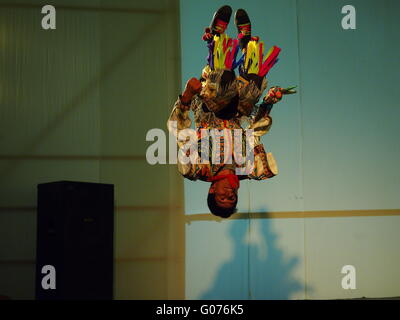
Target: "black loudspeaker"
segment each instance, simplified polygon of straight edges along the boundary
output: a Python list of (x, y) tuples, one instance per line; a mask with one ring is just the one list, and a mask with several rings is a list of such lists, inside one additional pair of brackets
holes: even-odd
[(114, 186), (110, 184), (61, 181), (38, 185), (37, 239), (36, 262), (36, 300), (87, 300), (108, 300), (113, 298), (113, 241), (114, 219)]

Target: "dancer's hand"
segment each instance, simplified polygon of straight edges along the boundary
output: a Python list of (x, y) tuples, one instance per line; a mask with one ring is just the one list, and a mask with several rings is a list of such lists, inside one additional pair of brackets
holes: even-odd
[(294, 90), (292, 90), (296, 87), (283, 88), (275, 86), (273, 87), (271, 87), (266, 95), (263, 100), (264, 100), (265, 103), (270, 104), (274, 104), (278, 102), (282, 99), (282, 96), (288, 94), (293, 94), (297, 92)]
[(181, 98), (181, 102), (185, 104), (189, 104), (192, 99), (194, 95), (200, 93), (202, 86), (201, 82), (197, 79), (195, 78), (191, 78), (191, 79), (187, 81), (184, 92), (183, 93)]
[(264, 100), (265, 103), (270, 104), (274, 104), (278, 102), (282, 99), (282, 88), (278, 87), (271, 87), (266, 95), (263, 100)]

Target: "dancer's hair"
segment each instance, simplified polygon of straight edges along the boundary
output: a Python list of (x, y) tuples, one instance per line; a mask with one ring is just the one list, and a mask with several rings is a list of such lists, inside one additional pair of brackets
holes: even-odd
[(223, 208), (219, 206), (218, 205), (215, 199), (215, 193), (208, 193), (207, 202), (209, 209), (211, 213), (222, 218), (228, 218), (233, 214), (236, 212), (237, 199), (236, 197), (236, 201), (234, 204), (231, 208)]

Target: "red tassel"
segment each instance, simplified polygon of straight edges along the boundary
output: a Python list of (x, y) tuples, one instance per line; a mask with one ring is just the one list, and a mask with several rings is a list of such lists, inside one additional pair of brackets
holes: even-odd
[(225, 59), (225, 67), (228, 69), (232, 69), (233, 62), (234, 56), (234, 54), (238, 45), (238, 40), (236, 39), (233, 40), (233, 43), (231, 40), (233, 39), (228, 39), (232, 42), (230, 42), (228, 48), (232, 43), (232, 47), (230, 51), (228, 51), (228, 52)]
[(233, 40), (229, 38), (228, 42), (227, 40), (226, 42), (226, 37), (223, 42), (223, 52), (225, 53), (227, 49), (231, 46), (232, 41)]
[(214, 36), (211, 33), (211, 29), (208, 27), (206, 27), (203, 35), (202, 38), (203, 41), (207, 41), (211, 39)]
[(276, 61), (281, 49), (275, 46), (274, 45), (273, 50), (270, 55), (264, 63), (260, 69), (259, 74), (261, 76), (265, 76), (273, 66)]

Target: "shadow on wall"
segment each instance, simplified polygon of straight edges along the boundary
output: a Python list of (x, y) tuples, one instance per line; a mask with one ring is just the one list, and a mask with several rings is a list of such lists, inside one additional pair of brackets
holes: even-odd
[(234, 243), (233, 255), (232, 259), (225, 263), (217, 273), (215, 283), (201, 297), (201, 299), (264, 299), (262, 300), (275, 299), (284, 300), (291, 299), (293, 294), (305, 291), (305, 285), (303, 280), (299, 280), (294, 277), (293, 273), (299, 266), (300, 259), (296, 256), (287, 258), (282, 250), (277, 247), (277, 234), (272, 231), (271, 226), (271, 219), (239, 219), (231, 221), (230, 237)]

